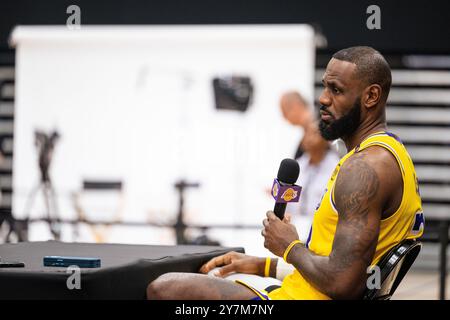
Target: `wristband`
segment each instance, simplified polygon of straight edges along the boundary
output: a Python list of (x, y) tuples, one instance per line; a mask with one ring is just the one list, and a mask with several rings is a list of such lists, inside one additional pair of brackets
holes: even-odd
[(264, 275), (265, 277), (269, 277), (270, 273), (270, 269), (271, 259), (270, 257), (267, 257), (265, 262), (265, 266)]
[(296, 240), (292, 241), (286, 249), (283, 255), (283, 259), (288, 263), (287, 258), (292, 248), (296, 245), (301, 243), (301, 241), (299, 240)]

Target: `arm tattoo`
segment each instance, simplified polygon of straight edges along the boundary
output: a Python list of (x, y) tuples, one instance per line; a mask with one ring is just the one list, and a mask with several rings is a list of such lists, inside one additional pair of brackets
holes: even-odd
[(366, 265), (370, 265), (376, 244), (378, 229), (368, 225), (368, 216), (372, 205), (372, 201), (377, 194), (380, 185), (378, 176), (374, 169), (364, 160), (365, 154), (359, 153), (354, 155), (348, 163), (346, 170), (339, 174), (335, 187), (335, 201), (339, 216), (338, 230), (336, 230), (333, 251), (330, 260), (333, 261), (337, 272), (343, 271), (356, 261), (360, 260)]

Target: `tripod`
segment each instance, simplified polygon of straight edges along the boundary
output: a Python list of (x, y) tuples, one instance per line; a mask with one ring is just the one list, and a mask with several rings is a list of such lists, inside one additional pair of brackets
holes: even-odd
[(178, 245), (183, 244), (187, 244), (188, 242), (185, 235), (186, 225), (184, 222), (184, 200), (185, 190), (188, 188), (198, 188), (200, 184), (196, 183), (188, 183), (184, 180), (180, 180), (174, 185), (177, 190), (179, 195), (178, 210), (177, 219), (173, 227), (175, 230), (176, 236), (176, 240)]
[(201, 185), (198, 183), (189, 183), (182, 179), (180, 181), (176, 182), (175, 187), (177, 189), (179, 197), (178, 206), (177, 221), (170, 227), (174, 228), (176, 236), (176, 241), (177, 245), (220, 245), (218, 242), (210, 239), (205, 235), (201, 235), (195, 239), (189, 239), (185, 234), (186, 229), (189, 227), (184, 221), (185, 209), (184, 211), (185, 193), (186, 189), (191, 188), (197, 188)]
[(58, 220), (58, 211), (55, 192), (50, 180), (41, 180), (31, 191), (28, 197), (27, 202), (25, 208), (26, 217), (29, 217), (31, 208), (38, 193), (41, 191), (44, 198), (45, 210), (46, 210), (45, 217), (44, 221), (48, 224), (51, 233), (55, 240), (60, 240), (61, 233), (60, 228), (60, 224)]
[(37, 186), (32, 189), (28, 197), (25, 207), (25, 217), (29, 218), (31, 208), (38, 193), (41, 191), (44, 199), (44, 203), (46, 212), (44, 221), (46, 221), (55, 240), (60, 240), (61, 233), (60, 228), (60, 223), (58, 217), (58, 211), (55, 190), (53, 187), (49, 174), (49, 169), (53, 153), (55, 141), (59, 138), (59, 134), (56, 131), (49, 135), (39, 131), (35, 131), (35, 143), (39, 151), (39, 158), (40, 180), (37, 185)]

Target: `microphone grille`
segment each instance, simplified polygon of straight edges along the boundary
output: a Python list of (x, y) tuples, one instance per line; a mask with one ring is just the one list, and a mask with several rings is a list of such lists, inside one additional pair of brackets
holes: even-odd
[(287, 158), (281, 161), (277, 176), (277, 179), (282, 182), (289, 184), (295, 184), (298, 178), (300, 172), (300, 168), (298, 163), (296, 160)]

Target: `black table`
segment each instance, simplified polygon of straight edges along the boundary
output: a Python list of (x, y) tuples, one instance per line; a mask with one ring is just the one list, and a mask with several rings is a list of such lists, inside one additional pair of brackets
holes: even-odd
[[(231, 251), (245, 252), (243, 248), (228, 248), (209, 246), (157, 246), (113, 244), (66, 243), (54, 241), (47, 242), (24, 242), (16, 244), (6, 244), (0, 245), (0, 257), (6, 261), (21, 261), (25, 263), (25, 268), (0, 268), (0, 299), (145, 299), (147, 284), (163, 273), (175, 271), (180, 272), (197, 272), (201, 265), (215, 256)], [(101, 267), (93, 269), (83, 268), (80, 274), (81, 288), (69, 290), (67, 286), (67, 280), (74, 273), (68, 273), (67, 268), (43, 266), (43, 257), (48, 255), (95, 257), (101, 258)]]

